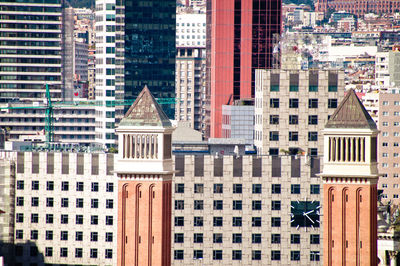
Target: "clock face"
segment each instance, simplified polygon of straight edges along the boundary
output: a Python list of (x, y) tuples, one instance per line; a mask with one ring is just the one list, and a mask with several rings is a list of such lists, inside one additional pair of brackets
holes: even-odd
[(319, 201), (291, 201), (291, 227), (297, 227), (295, 228), (304, 227), (320, 227), (320, 211), (321, 205), (320, 207)]

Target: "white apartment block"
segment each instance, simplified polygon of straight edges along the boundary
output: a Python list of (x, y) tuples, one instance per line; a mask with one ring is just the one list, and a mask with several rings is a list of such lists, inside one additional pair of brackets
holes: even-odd
[(96, 70), (95, 77), (96, 81), (95, 94), (95, 99), (103, 104), (96, 109), (96, 141), (106, 147), (110, 147), (115, 146), (116, 142), (115, 137), (115, 126), (118, 109), (124, 109), (115, 105), (115, 99), (123, 99), (124, 69), (124, 62), (123, 45), (124, 31), (123, 27), (124, 7), (120, 1), (112, 0), (98, 0), (96, 3), (96, 21), (95, 25), (96, 37)]
[(340, 71), (333, 71), (312, 70), (308, 71), (290, 70), (256, 70), (255, 103), (255, 124), (254, 143), (259, 154), (278, 155), (280, 152), (284, 154), (293, 154), (304, 153), (312, 156), (321, 155), (323, 151), (323, 144), (322, 131), (329, 118), (333, 113), (344, 96), (344, 72)]
[(178, 13), (176, 16), (176, 47), (191, 47), (206, 48), (206, 14), (204, 13), (199, 14), (183, 13)]
[(247, 101), (239, 101), (233, 105), (222, 105), (222, 138), (226, 138), (243, 139), (246, 141), (246, 144), (253, 144), (254, 124), (254, 102), (252, 101), (247, 105), (241, 104)]
[(375, 62), (375, 84), (380, 87), (383, 88), (387, 88), (391, 86), (390, 82), (389, 67), (389, 52), (378, 52), (376, 53)]
[(47, 153), (15, 152), (16, 162), (15, 201), (15, 230), (14, 234), (15, 254), (15, 265), (32, 265), (31, 263), (103, 265), (116, 265), (117, 215), (117, 181), (113, 174), (114, 158), (112, 154), (96, 153), (89, 154), (67, 153)]

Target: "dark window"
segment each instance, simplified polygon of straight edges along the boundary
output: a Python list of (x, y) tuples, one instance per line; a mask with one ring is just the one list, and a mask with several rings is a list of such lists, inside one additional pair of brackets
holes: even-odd
[(93, 242), (97, 242), (98, 240), (98, 233), (96, 232), (91, 232), (91, 241)]
[(114, 191), (113, 188), (114, 188), (113, 183), (107, 183), (106, 186), (106, 192), (113, 192)]
[(279, 98), (271, 98), (270, 101), (270, 108), (279, 108)]
[(65, 241), (69, 240), (68, 239), (68, 231), (61, 231), (60, 234), (60, 240)]
[(61, 221), (60, 219), (61, 223), (62, 224), (68, 224), (68, 215), (66, 214), (61, 214)]
[(39, 181), (32, 181), (32, 190), (39, 190)]
[(320, 185), (318, 184), (311, 184), (310, 187), (310, 194), (320, 194)]
[(300, 234), (291, 234), (291, 244), (300, 244)]
[(184, 258), (184, 250), (174, 250), (174, 259), (177, 260), (183, 260)]
[(106, 208), (109, 209), (113, 209), (113, 199), (107, 199), (106, 202)]
[(61, 190), (64, 191), (68, 191), (69, 189), (69, 182), (67, 181), (63, 181), (61, 185)]
[(201, 233), (194, 233), (194, 237), (193, 239), (194, 243), (203, 243), (203, 234)]
[(223, 226), (223, 217), (213, 217), (213, 225), (214, 227), (218, 227)]
[(185, 187), (183, 183), (176, 183), (175, 186), (175, 193), (184, 193), (184, 187)]
[(113, 216), (106, 216), (106, 225), (113, 225)]
[(280, 194), (281, 192), (281, 184), (272, 184), (272, 194)]
[(270, 115), (270, 124), (275, 124), (275, 125), (279, 124), (279, 115)]
[(298, 132), (296, 131), (297, 132), (293, 131), (290, 131), (289, 134), (289, 141), (298, 141)]
[(76, 224), (83, 224), (83, 215), (76, 215)]
[(82, 182), (77, 182), (76, 185), (76, 191), (84, 191), (84, 183)]
[(289, 124), (293, 125), (297, 125), (298, 123), (298, 115), (289, 115)]
[(194, 184), (194, 193), (203, 193), (204, 191), (204, 184)]
[(276, 156), (280, 155), (279, 154), (279, 149), (277, 148), (269, 148), (269, 155)]
[(195, 216), (194, 219), (194, 226), (203, 226), (203, 217), (199, 217)]
[(17, 183), (17, 189), (19, 190), (23, 190), (24, 188), (24, 181), (22, 180), (18, 180)]
[(260, 234), (252, 234), (252, 243), (255, 244), (260, 244), (262, 241), (262, 235)]
[(46, 189), (49, 191), (53, 191), (54, 189), (54, 181), (47, 181), (46, 185)]
[(203, 200), (194, 200), (194, 210), (203, 210), (204, 206), (204, 204)]
[(238, 194), (242, 193), (242, 184), (233, 184), (233, 193)]
[(97, 258), (98, 256), (98, 250), (96, 249), (90, 249), (90, 258)]
[(270, 131), (269, 134), (269, 140), (272, 141), (279, 141), (279, 131)]
[(241, 227), (242, 225), (242, 217), (232, 217), (232, 226), (237, 227)]
[(46, 240), (53, 240), (53, 231), (47, 230), (46, 233), (46, 238), (45, 236)]
[(214, 193), (223, 193), (223, 184), (214, 184)]
[(289, 108), (298, 108), (299, 104), (299, 100), (296, 98), (292, 98), (290, 99), (289, 100)]
[(271, 253), (271, 260), (276, 261), (281, 259), (281, 254), (280, 250), (272, 250)]
[(243, 165), (242, 158), (241, 156), (237, 157), (238, 156), (234, 156), (233, 159), (233, 177), (242, 177), (242, 169)]
[(216, 210), (222, 210), (223, 208), (223, 201), (221, 200), (214, 200), (213, 205), (213, 209)]
[(233, 210), (242, 210), (242, 200), (234, 200), (233, 203)]
[(105, 249), (105, 258), (108, 259), (112, 259), (112, 255), (113, 253), (112, 249)]
[(261, 227), (262, 219), (261, 217), (252, 217), (252, 226), (255, 227)]
[(311, 234), (310, 237), (310, 244), (320, 244), (320, 238), (319, 234)]
[(83, 202), (84, 204), (83, 199), (84, 198), (77, 198), (76, 201), (76, 208), (83, 208)]
[(271, 234), (271, 243), (274, 244), (280, 244), (281, 240), (281, 235), (279, 234)]
[(16, 200), (16, 205), (19, 206), (24, 206), (24, 197), (17, 197)]
[(318, 141), (318, 132), (314, 131), (310, 132), (308, 132), (308, 141)]
[(31, 216), (31, 223), (38, 223), (39, 216), (40, 215), (36, 213), (32, 213)]
[(261, 260), (261, 250), (252, 250), (252, 260)]
[(240, 233), (236, 233), (232, 234), (232, 243), (242, 243), (242, 234)]
[(16, 216), (16, 222), (19, 223), (23, 223), (24, 219), (24, 217), (23, 213), (17, 213)]
[(291, 184), (291, 194), (300, 194), (300, 184)]
[(183, 210), (184, 208), (184, 200), (175, 200), (175, 210)]
[(46, 247), (45, 250), (45, 256), (48, 257), (52, 257), (53, 255), (53, 248), (51, 247)]
[(222, 260), (223, 256), (223, 251), (221, 250), (213, 250), (213, 260)]
[(300, 259), (300, 251), (291, 251), (291, 261), (299, 261)]
[(271, 226), (274, 227), (280, 227), (281, 225), (281, 218), (279, 217), (271, 217)]
[(271, 208), (273, 210), (281, 210), (281, 201), (272, 201)]
[(262, 184), (253, 184), (252, 187), (252, 193), (255, 194), (261, 194), (262, 192)]
[(91, 208), (98, 208), (98, 199), (91, 199)]
[(336, 99), (328, 99), (328, 108), (337, 108), (338, 104), (338, 100)]
[(194, 255), (193, 259), (195, 260), (202, 259), (203, 257), (203, 250), (194, 250)]
[(311, 125), (317, 125), (318, 123), (318, 116), (316, 115), (309, 115), (308, 118), (308, 124)]
[(113, 233), (111, 232), (106, 232), (105, 241), (108, 242), (112, 242), (113, 240)]
[(93, 225), (97, 225), (98, 223), (98, 216), (96, 215), (91, 215), (91, 224)]
[(204, 176), (204, 156), (200, 155), (195, 155), (195, 176)]
[(33, 240), (37, 240), (38, 238), (38, 230), (31, 230), (31, 235), (30, 239)]
[(223, 234), (221, 233), (214, 233), (213, 236), (213, 243), (223, 243)]
[(214, 176), (221, 176), (222, 178), (223, 174), (223, 158), (214, 158)]
[(83, 232), (81, 231), (77, 231), (75, 234), (75, 241), (83, 241)]
[(310, 251), (310, 261), (320, 261), (320, 255), (319, 251)]
[(54, 205), (54, 199), (52, 198), (46, 198), (46, 206), (49, 207), (53, 207)]
[(279, 157), (272, 157), (272, 177), (281, 177), (281, 158)]
[(252, 162), (252, 176), (255, 177), (261, 177), (262, 175), (262, 158), (256, 158), (254, 155)]
[(78, 258), (82, 258), (83, 254), (83, 249), (81, 248), (75, 248), (75, 257)]
[(69, 199), (67, 198), (61, 198), (61, 207), (63, 207), (67, 208), (69, 204)]
[(16, 230), (15, 237), (17, 239), (23, 239), (23, 230)]
[(252, 203), (252, 210), (261, 210), (262, 208), (262, 204), (261, 200), (253, 200)]
[(184, 234), (182, 233), (175, 233), (174, 236), (174, 243), (184, 243)]
[(309, 99), (308, 103), (309, 101), (308, 107), (311, 108), (318, 108), (318, 99)]
[(99, 190), (99, 186), (98, 182), (92, 182), (91, 185), (91, 191), (94, 192), (98, 192)]
[(184, 217), (180, 216), (176, 216), (178, 217), (175, 217), (175, 226), (184, 226)]
[(232, 250), (232, 260), (241, 260), (242, 258), (242, 251), (240, 250)]

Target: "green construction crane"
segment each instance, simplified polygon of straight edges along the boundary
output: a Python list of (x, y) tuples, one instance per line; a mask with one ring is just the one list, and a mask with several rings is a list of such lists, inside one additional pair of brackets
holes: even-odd
[(54, 115), (53, 111), (53, 107), (51, 99), (50, 92), (48, 84), (46, 84), (46, 93), (47, 105), (45, 111), (45, 125), (46, 141), (46, 145), (48, 145), (52, 142), (54, 142), (54, 119), (53, 115)]

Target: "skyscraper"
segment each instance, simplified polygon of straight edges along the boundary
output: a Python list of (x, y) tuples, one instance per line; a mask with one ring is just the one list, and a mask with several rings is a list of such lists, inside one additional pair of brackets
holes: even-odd
[(281, 30), (281, 0), (256, 0), (252, 1), (248, 0), (212, 0), (207, 2), (207, 60), (208, 82), (207, 86), (210, 96), (210, 107), (211, 115), (210, 119), (211, 127), (210, 137), (221, 137), (222, 105), (227, 104), (237, 99), (254, 97), (255, 73), (255, 69), (271, 68), (273, 65), (273, 39), (275, 34), (279, 34)]
[(0, 98), (3, 103), (14, 99), (25, 100), (41, 99), (44, 95), (44, 83), (50, 84), (51, 95), (53, 99), (61, 99), (63, 95), (62, 90), (62, 25), (63, 21), (62, 10), (62, 6), (63, 0), (39, 1), (30, 1), (26, 0), (16, 1), (1, 1), (0, 6), (0, 32), (1, 36), (0, 45)]

